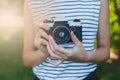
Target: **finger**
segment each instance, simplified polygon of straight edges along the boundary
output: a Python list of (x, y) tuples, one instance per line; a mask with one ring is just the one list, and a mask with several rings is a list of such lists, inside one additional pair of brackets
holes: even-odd
[(47, 45), (47, 43), (47, 42), (49, 42), (44, 39), (39, 38), (35, 38), (34, 45), (39, 48), (41, 45)]
[(49, 58), (47, 58), (49, 63), (55, 66), (61, 65), (60, 64), (64, 61), (60, 60), (56, 61), (58, 62), (54, 62)]
[(46, 17), (41, 18), (37, 24), (35, 25), (38, 27), (45, 30), (50, 30), (50, 29), (47, 24), (44, 23), (53, 22), (54, 20), (50, 17), (46, 16)]
[(46, 31), (50, 30), (49, 26), (46, 24), (42, 22), (38, 22), (40, 23), (35, 24), (35, 27), (45, 30), (48, 30)]
[(80, 42), (77, 38), (75, 34), (72, 32), (71, 31), (71, 35), (72, 41), (76, 44), (78, 44)]
[(39, 29), (38, 33), (37, 31), (36, 37), (44, 38), (44, 39), (48, 40), (49, 36), (48, 35), (44, 30), (40, 29)]
[(51, 51), (54, 53), (52, 54), (60, 57), (59, 59), (62, 60), (66, 60), (66, 58), (67, 58), (65, 54), (59, 53), (60, 52), (55, 49), (54, 48), (50, 42), (49, 41), (49, 45), (51, 49)]
[(46, 23), (50, 22), (54, 22), (53, 18), (49, 17), (47, 17), (43, 19), (43, 22)]
[(58, 46), (54, 40), (53, 37), (52, 38), (49, 34), (49, 40), (50, 46), (55, 53), (59, 53), (66, 54), (69, 52), (67, 50)]
[(41, 45), (45, 45), (46, 46), (48, 41), (44, 39), (40, 39), (40, 41), (39, 41)]
[(49, 40), (49, 45), (52, 51), (55, 52), (57, 51), (53, 51), (56, 49), (54, 49), (50, 40), (49, 38), (48, 42)]
[(58, 53), (56, 54), (62, 58), (59, 60), (64, 60), (64, 61), (68, 59), (68, 56), (64, 54), (60, 53)]
[(68, 60), (68, 58), (71, 53), (71, 52), (66, 49), (59, 47), (55, 42), (53, 38), (54, 37), (49, 36), (49, 39), (50, 47), (53, 48), (52, 50), (54, 53), (62, 58), (61, 60)]
[(47, 49), (49, 54), (53, 57), (59, 59), (63, 59), (61, 57), (53, 53), (51, 49), (50, 50), (50, 46), (48, 42), (47, 43)]
[(52, 18), (48, 16), (44, 17), (40, 20), (43, 22), (45, 22), (49, 21), (53, 22), (53, 18)]
[(58, 60), (55, 65), (56, 66), (60, 65), (63, 61), (62, 60)]

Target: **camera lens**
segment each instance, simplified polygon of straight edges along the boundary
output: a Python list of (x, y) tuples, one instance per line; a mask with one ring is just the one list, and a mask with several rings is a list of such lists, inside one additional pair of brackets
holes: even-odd
[(63, 32), (59, 32), (59, 37), (64, 38), (65, 37), (65, 33)]
[(70, 40), (70, 30), (65, 26), (56, 26), (53, 31), (52, 34), (57, 44), (61, 44), (66, 43)]

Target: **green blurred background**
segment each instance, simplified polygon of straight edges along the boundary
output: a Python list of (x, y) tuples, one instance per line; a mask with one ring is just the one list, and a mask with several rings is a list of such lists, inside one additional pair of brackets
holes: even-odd
[[(0, 0), (0, 80), (33, 80), (33, 74), (31, 69), (25, 67), (23, 63), (22, 57), (23, 43), (23, 6), (24, 0)], [(99, 63), (98, 66), (98, 71), (97, 69), (98, 76), (100, 80), (120, 80), (120, 43), (120, 0), (109, 0), (110, 4), (109, 6), (110, 8), (110, 26), (111, 44), (111, 54), (110, 58), (107, 62), (103, 63)]]

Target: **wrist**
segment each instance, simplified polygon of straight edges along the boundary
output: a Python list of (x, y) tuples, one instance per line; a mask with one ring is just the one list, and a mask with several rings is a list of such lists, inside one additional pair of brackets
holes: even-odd
[(91, 55), (88, 55), (90, 54), (85, 52), (82, 54), (77, 55), (77, 56), (73, 54), (70, 56), (70, 60), (68, 61), (72, 61), (83, 62), (90, 62), (90, 59)]
[(93, 62), (94, 58), (93, 53), (86, 53), (85, 62)]

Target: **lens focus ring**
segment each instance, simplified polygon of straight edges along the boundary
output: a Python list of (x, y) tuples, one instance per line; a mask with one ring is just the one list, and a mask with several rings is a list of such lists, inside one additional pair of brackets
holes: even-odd
[(70, 39), (70, 30), (65, 26), (56, 26), (52, 32), (52, 36), (53, 36), (57, 44), (62, 44), (67, 43)]

